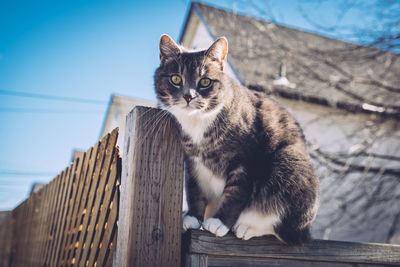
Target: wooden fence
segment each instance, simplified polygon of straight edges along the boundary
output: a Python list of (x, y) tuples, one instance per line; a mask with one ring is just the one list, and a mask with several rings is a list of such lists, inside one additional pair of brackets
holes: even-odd
[(12, 228), (13, 230), (12, 223), (12, 212), (10, 211), (3, 211), (1, 212), (0, 213), (0, 266), (3, 267), (9, 266), (12, 244)]
[(11, 248), (8, 262), (4, 262), (2, 266), (112, 266), (113, 254), (116, 244), (116, 232), (118, 213), (118, 205), (119, 193), (118, 188), (121, 170), (119, 153), (116, 143), (118, 135), (118, 129), (107, 135), (88, 151), (75, 159), (71, 165), (47, 185), (31, 196), (12, 211), (12, 215), (2, 223), (1, 228), (6, 227), (11, 234), (6, 238), (11, 238)]
[(117, 129), (108, 135), (86, 153), (78, 156), (68, 168), (41, 190), (30, 197), (10, 213), (0, 217), (0, 249), (8, 248), (11, 243), (11, 249), (2, 251), (0, 255), (10, 260), (0, 261), (1, 266), (114, 266), (121, 267), (136, 266), (143, 267), (148, 266), (177, 267), (182, 266), (366, 266), (375, 266), (400, 265), (400, 246), (396, 245), (357, 243), (317, 240), (300, 247), (284, 245), (272, 237), (261, 237), (246, 241), (236, 239), (231, 233), (221, 239), (203, 231), (189, 231), (181, 240), (183, 184), (184, 175), (183, 154), (179, 139), (179, 131), (175, 122), (163, 111), (141, 107), (137, 107), (127, 116), (122, 163), (121, 165), (116, 144), (118, 134)]

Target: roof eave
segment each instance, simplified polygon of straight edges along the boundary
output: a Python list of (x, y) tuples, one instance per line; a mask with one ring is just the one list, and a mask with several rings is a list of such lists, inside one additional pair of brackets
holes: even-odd
[(381, 112), (366, 109), (359, 105), (344, 102), (340, 101), (332, 103), (323, 98), (316, 96), (307, 96), (299, 94), (294, 92), (290, 92), (282, 86), (275, 86), (271, 88), (266, 88), (262, 86), (256, 85), (248, 85), (247, 87), (252, 90), (261, 91), (265, 92), (267, 94), (275, 95), (284, 98), (294, 100), (303, 101), (309, 103), (320, 105), (333, 108), (344, 110), (348, 112), (354, 113), (373, 114), (377, 116), (383, 116), (381, 117), (400, 119), (400, 114), (394, 110), (389, 110), (387, 109)]
[(186, 14), (184, 21), (184, 23), (180, 32), (179, 41), (180, 45), (182, 43), (183, 39), (184, 36), (187, 30), (189, 22), (193, 12), (194, 6), (196, 2), (192, 2), (189, 8), (189, 9)]

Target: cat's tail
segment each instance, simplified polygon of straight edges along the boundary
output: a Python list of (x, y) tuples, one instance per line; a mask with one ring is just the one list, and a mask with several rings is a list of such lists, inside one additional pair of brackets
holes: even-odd
[(311, 240), (310, 226), (306, 226), (305, 228), (298, 228), (281, 224), (275, 229), (276, 234), (279, 236), (279, 239), (288, 245), (303, 245), (306, 243), (310, 242)]

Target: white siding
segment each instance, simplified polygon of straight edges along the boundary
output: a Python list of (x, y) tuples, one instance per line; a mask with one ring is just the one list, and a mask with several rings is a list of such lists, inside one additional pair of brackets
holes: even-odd
[[(203, 50), (208, 49), (215, 40), (213, 38), (202, 21), (200, 21), (197, 27), (192, 43), (189, 48), (197, 50)], [(225, 67), (225, 71), (229, 76), (233, 78), (238, 79), (229, 61), (229, 59)], [(228, 60), (229, 58), (229, 43), (228, 45)], [(219, 36), (215, 37), (218, 38)]]

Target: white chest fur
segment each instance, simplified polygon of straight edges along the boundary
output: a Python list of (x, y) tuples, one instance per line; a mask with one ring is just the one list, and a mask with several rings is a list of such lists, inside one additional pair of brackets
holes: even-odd
[(199, 110), (186, 110), (176, 106), (171, 107), (170, 111), (177, 119), (181, 125), (184, 132), (190, 136), (195, 144), (200, 144), (203, 138), (204, 134), (207, 129), (213, 122), (216, 118), (222, 108), (222, 104), (216, 108), (212, 112), (204, 113)]
[(197, 173), (197, 177), (198, 183), (200, 187), (205, 194), (209, 201), (217, 200), (220, 198), (223, 192), (226, 183), (225, 179), (221, 177), (216, 175), (207, 167), (203, 164), (200, 158), (195, 158), (194, 162), (194, 166)]

